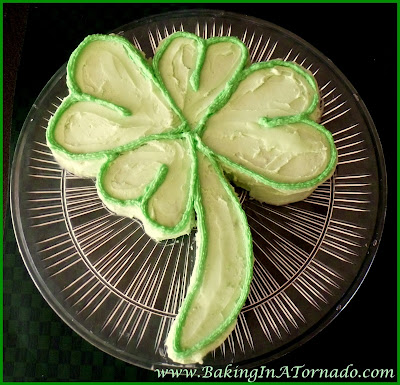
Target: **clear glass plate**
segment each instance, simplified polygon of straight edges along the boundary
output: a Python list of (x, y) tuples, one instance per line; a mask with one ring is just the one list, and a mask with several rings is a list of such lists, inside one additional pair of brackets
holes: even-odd
[[(255, 261), (251, 291), (234, 331), (224, 343), (205, 359), (204, 364), (219, 368), (229, 363), (249, 367), (260, 365), (285, 353), (308, 340), (329, 323), (349, 301), (361, 283), (374, 257), (380, 238), (386, 210), (386, 171), (378, 135), (368, 112), (357, 93), (342, 73), (325, 57), (306, 42), (286, 30), (261, 20), (226, 12), (196, 10), (165, 14), (131, 23), (115, 31), (128, 39), (151, 58), (159, 41), (176, 30), (184, 30), (206, 37), (226, 35), (237, 36), (247, 45), (253, 62), (277, 58), (295, 61), (313, 72), (319, 84), (324, 105), (322, 122), (333, 134), (339, 155), (339, 162), (334, 177), (322, 185), (305, 201), (282, 207), (274, 207), (248, 199), (245, 191), (238, 191), (253, 234)], [(19, 139), (12, 168), (11, 197), (13, 223), (22, 257), (33, 280), (48, 303), (69, 326), (89, 342), (106, 352), (130, 363), (149, 369), (182, 366), (167, 359), (164, 342), (172, 321), (185, 295), (195, 256), (195, 239), (193, 234), (171, 241), (156, 243), (145, 234), (140, 222), (114, 215), (103, 206), (96, 193), (94, 180), (78, 178), (59, 168), (46, 145), (45, 134), (48, 120), (68, 92), (65, 82), (66, 69), (64, 65), (46, 85), (29, 113)]]

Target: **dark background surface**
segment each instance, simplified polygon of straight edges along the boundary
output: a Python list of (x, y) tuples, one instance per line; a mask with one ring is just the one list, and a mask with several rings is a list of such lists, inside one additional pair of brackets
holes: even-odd
[(360, 289), (349, 304), (333, 322), (309, 342), (283, 357), (267, 364), (268, 368), (278, 369), (283, 366), (305, 365), (305, 368), (336, 368), (340, 370), (351, 364), (357, 369), (396, 368), (396, 327), (396, 238), (396, 84), (396, 4), (201, 4), (62, 4), (58, 5), (44, 4), (30, 5), (4, 4), (4, 115), (3, 119), (4, 155), (4, 306), (4, 381), (144, 381), (157, 379), (155, 374), (120, 361), (94, 348), (65, 325), (42, 298), (28, 275), (18, 251), (11, 224), (8, 202), (8, 170), (16, 142), (25, 118), (36, 98), (49, 79), (67, 60), (70, 54), (85, 36), (92, 33), (106, 33), (136, 19), (172, 10), (196, 8), (219, 9), (245, 14), (267, 20), (293, 32), (324, 53), (346, 76), (357, 90), (368, 108), (377, 128), (383, 147), (388, 171), (388, 211), (382, 241), (371, 269)]

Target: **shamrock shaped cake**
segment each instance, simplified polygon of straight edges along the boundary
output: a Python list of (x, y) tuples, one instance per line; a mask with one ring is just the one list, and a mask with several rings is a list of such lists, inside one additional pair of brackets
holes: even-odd
[(147, 235), (159, 241), (190, 233), (196, 226), (196, 261), (185, 299), (171, 328), (166, 343), (169, 358), (183, 364), (201, 362), (204, 356), (223, 342), (235, 327), (237, 317), (247, 297), (252, 276), (253, 256), (251, 235), (245, 214), (230, 182), (248, 190), (251, 197), (270, 204), (280, 205), (304, 199), (319, 185), (333, 174), (337, 161), (337, 153), (331, 134), (317, 122), (321, 114), (319, 92), (316, 81), (308, 71), (291, 62), (275, 60), (250, 65), (247, 47), (235, 37), (218, 37), (205, 40), (191, 33), (177, 32), (162, 41), (151, 62), (125, 38), (114, 35), (92, 35), (87, 37), (72, 54), (67, 66), (67, 82), (69, 93), (50, 120), (47, 132), (47, 143), (60, 165), (77, 176), (95, 177), (98, 194), (105, 206), (117, 214), (141, 220)]

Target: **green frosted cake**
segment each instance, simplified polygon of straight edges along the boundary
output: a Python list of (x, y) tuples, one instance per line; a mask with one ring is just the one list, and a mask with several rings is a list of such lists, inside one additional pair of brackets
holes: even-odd
[(206, 354), (220, 345), (235, 327), (237, 317), (248, 295), (252, 275), (253, 257), (251, 234), (245, 214), (229, 181), (249, 191), (251, 197), (276, 206), (304, 199), (319, 185), (333, 174), (337, 161), (337, 153), (331, 134), (317, 122), (321, 114), (319, 92), (315, 79), (309, 72), (294, 63), (276, 60), (249, 65), (248, 49), (235, 37), (218, 37), (205, 40), (189, 33), (178, 32), (163, 40), (151, 62), (126, 39), (113, 35), (93, 35), (86, 38), (72, 54), (67, 67), (67, 84), (70, 92), (50, 120), (47, 132), (47, 143), (60, 165), (77, 176), (95, 177), (98, 194), (105, 206), (117, 214), (141, 220), (148, 235), (158, 241), (188, 234), (197, 226), (195, 265), (185, 299), (171, 328), (166, 342), (168, 355), (173, 361), (184, 363), (201, 363)]

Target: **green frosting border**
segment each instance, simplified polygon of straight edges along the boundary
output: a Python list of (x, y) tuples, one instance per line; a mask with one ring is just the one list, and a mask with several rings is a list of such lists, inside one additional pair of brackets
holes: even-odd
[[(150, 225), (166, 234), (172, 235), (184, 230), (194, 217), (193, 208), (197, 216), (197, 224), (199, 237), (198, 252), (189, 290), (178, 313), (174, 335), (172, 335), (172, 347), (177, 358), (186, 359), (205, 349), (225, 334), (235, 321), (249, 293), (253, 270), (253, 253), (252, 238), (246, 215), (232, 187), (224, 175), (218, 162), (222, 162), (264, 184), (279, 190), (299, 190), (309, 187), (314, 187), (332, 173), (337, 161), (337, 153), (331, 133), (309, 117), (317, 108), (319, 101), (318, 87), (314, 77), (295, 63), (278, 60), (255, 64), (245, 68), (250, 59), (247, 47), (236, 37), (214, 37), (206, 40), (188, 32), (177, 32), (163, 41), (156, 52), (151, 65), (131, 43), (122, 37), (114, 35), (92, 35), (87, 37), (72, 54), (67, 66), (67, 84), (71, 94), (63, 101), (50, 121), (46, 135), (48, 144), (51, 150), (65, 155), (69, 159), (79, 161), (106, 158), (99, 170), (96, 182), (98, 193), (105, 202), (123, 207), (134, 206), (139, 208)], [(227, 158), (214, 152), (200, 140), (206, 129), (206, 123), (210, 116), (215, 114), (227, 104), (242, 80), (255, 71), (266, 68), (271, 68), (277, 65), (289, 67), (305, 77), (315, 93), (307, 109), (298, 115), (270, 119), (266, 116), (258, 122), (267, 129), (278, 125), (302, 123), (312, 126), (324, 135), (329, 143), (331, 156), (328, 165), (321, 174), (309, 181), (298, 183), (281, 183), (265, 177), (231, 161)], [(108, 40), (122, 44), (128, 55), (141, 70), (144, 76), (152, 80), (164, 96), (181, 123), (169, 132), (147, 136), (110, 150), (79, 154), (70, 152), (56, 142), (54, 132), (61, 115), (74, 104), (83, 101), (91, 101), (112, 109), (125, 116), (129, 116), (133, 111), (82, 92), (75, 80), (75, 70), (80, 53), (90, 43), (98, 40)], [(231, 314), (214, 332), (191, 348), (184, 350), (180, 342), (186, 318), (204, 277), (204, 267), (207, 256), (208, 238), (205, 215), (205, 208), (202, 200), (200, 183), (198, 177), (198, 152), (202, 153), (210, 162), (219, 180), (231, 199), (243, 227), (246, 256), (245, 283), (242, 288), (241, 296)], [(162, 166), (141, 197), (128, 200), (117, 199), (108, 194), (103, 184), (104, 177), (112, 162), (120, 153), (134, 150), (147, 142), (155, 140), (172, 140), (185, 138), (188, 142), (192, 165), (189, 195), (184, 213), (179, 223), (172, 227), (164, 226), (154, 221), (148, 214), (148, 202), (163, 182), (168, 171), (168, 166)], [(199, 51), (196, 61), (196, 67), (189, 81), (195, 92), (199, 87), (201, 70), (206, 56), (207, 48), (212, 44), (227, 41), (240, 45), (242, 54), (240, 63), (231, 78), (209, 106), (195, 128), (190, 129), (189, 124), (163, 84), (159, 67), (159, 63), (165, 51), (174, 38), (187, 37), (195, 40)]]
[[(135, 48), (127, 39), (117, 35), (104, 35), (94, 34), (86, 37), (72, 53), (67, 64), (67, 84), (70, 94), (63, 101), (49, 121), (48, 128), (46, 132), (46, 139), (49, 146), (52, 150), (61, 153), (71, 160), (87, 160), (98, 159), (113, 153), (124, 152), (137, 143), (144, 143), (157, 137), (165, 135), (179, 133), (187, 131), (187, 123), (181, 112), (175, 105), (166, 89), (158, 80), (155, 75), (151, 66), (140, 51)], [(125, 51), (133, 64), (137, 66), (142, 73), (144, 77), (152, 81), (161, 92), (173, 111), (180, 120), (181, 124), (165, 133), (155, 134), (146, 137), (140, 138), (134, 141), (110, 150), (104, 150), (87, 153), (74, 153), (69, 151), (57, 142), (55, 138), (55, 130), (62, 115), (74, 104), (78, 102), (93, 102), (114, 110), (124, 116), (130, 116), (133, 112), (123, 107), (83, 92), (81, 90), (75, 79), (75, 71), (79, 57), (82, 52), (87, 46), (96, 41), (108, 41), (120, 44), (124, 47)]]
[[(276, 66), (282, 66), (290, 68), (305, 78), (315, 92), (309, 105), (306, 110), (298, 114), (294, 115), (271, 118), (264, 117), (259, 120), (259, 124), (267, 129), (273, 127), (290, 124), (303, 123), (313, 127), (325, 136), (329, 145), (330, 156), (326, 168), (317, 176), (309, 180), (302, 182), (292, 183), (278, 182), (270, 178), (268, 178), (232, 161), (232, 160), (215, 152), (204, 143), (201, 144), (216, 155), (215, 156), (224, 163), (261, 183), (279, 190), (303, 190), (309, 188), (315, 187), (332, 174), (337, 162), (337, 151), (332, 134), (327, 129), (310, 118), (310, 116), (317, 108), (319, 104), (319, 97), (318, 86), (314, 77), (300, 66), (293, 62), (277, 59), (266, 62), (256, 63), (243, 71), (237, 82), (233, 86), (226, 90), (226, 93), (222, 96), (224, 103), (211, 105), (210, 116), (219, 112), (229, 101), (241, 82), (254, 72), (259, 70), (272, 68)], [(207, 129), (206, 122), (196, 128), (200, 139)]]
[[(192, 131), (197, 131), (198, 127), (202, 127), (210, 116), (213, 114), (217, 107), (222, 108), (221, 104), (225, 104), (227, 95), (230, 93), (230, 89), (235, 85), (240, 78), (249, 60), (249, 53), (247, 48), (242, 41), (235, 37), (228, 36), (216, 37), (205, 39), (191, 33), (185, 32), (176, 32), (162, 41), (153, 58), (153, 66), (155, 75), (161, 84), (163, 84), (162, 76), (159, 68), (159, 64), (165, 52), (173, 41), (178, 38), (187, 38), (195, 41), (199, 52), (198, 53), (196, 61), (196, 67), (191, 76), (189, 81), (194, 91), (197, 91), (199, 87), (201, 71), (205, 60), (208, 47), (216, 43), (227, 42), (238, 45), (240, 47), (241, 57), (239, 64), (229, 81), (225, 85), (223, 89), (215, 98), (205, 111), (203, 116), (196, 126)], [(179, 109), (179, 108), (175, 103), (175, 108)]]
[(283, 124), (293, 124), (302, 123), (313, 127), (325, 136), (330, 147), (330, 156), (326, 167), (320, 174), (313, 178), (303, 182), (291, 183), (279, 182), (260, 174), (232, 161), (227, 157), (216, 153), (210, 148), (202, 142), (201, 144), (211, 153), (215, 154), (216, 157), (231, 168), (235, 169), (244, 174), (252, 178), (258, 182), (278, 190), (287, 190), (298, 191), (315, 187), (317, 186), (329, 177), (335, 169), (337, 162), (337, 152), (332, 135), (325, 127), (312, 120), (305, 118), (301, 118), (295, 121), (290, 121)]
[[(306, 110), (299, 114), (287, 116), (271, 118), (265, 117), (260, 119), (259, 123), (267, 127), (273, 127), (288, 122), (292, 122), (307, 118), (315, 111), (319, 103), (319, 97), (318, 86), (314, 77), (300, 66), (293, 62), (288, 62), (280, 59), (276, 59), (265, 62), (254, 63), (250, 67), (246, 68), (241, 72), (236, 81), (230, 84), (230, 87), (225, 88), (223, 96), (221, 94), (221, 103), (213, 103), (210, 115), (214, 115), (227, 104), (239, 86), (241, 82), (254, 72), (265, 69), (270, 69), (277, 66), (281, 66), (289, 68), (305, 78), (307, 82), (315, 92), (309, 105)], [(199, 136), (201, 137), (206, 129), (206, 120), (196, 129)]]
[[(105, 204), (113, 204), (121, 207), (134, 206), (140, 209), (149, 224), (154, 228), (168, 235), (178, 234), (184, 230), (193, 218), (194, 192), (197, 181), (198, 167), (197, 158), (195, 152), (195, 143), (190, 133), (181, 133), (183, 134), (165, 136), (161, 138), (157, 137), (154, 141), (171, 140), (186, 140), (192, 164), (191, 169), (189, 185), (189, 191), (187, 200), (185, 210), (179, 222), (173, 227), (162, 225), (151, 218), (148, 211), (148, 205), (149, 201), (164, 181), (168, 171), (168, 166), (163, 164), (152, 182), (147, 186), (143, 195), (135, 199), (119, 199), (114, 197), (108, 193), (104, 185), (104, 179), (113, 161), (120, 155), (115, 153), (114, 156), (109, 156), (106, 162), (103, 163), (96, 179), (96, 185), (98, 193)], [(144, 143), (136, 143), (130, 149), (131, 152), (142, 146)]]
[[(197, 216), (197, 226), (201, 241), (199, 245), (199, 252), (192, 275), (191, 282), (191, 287), (186, 296), (175, 320), (176, 326), (172, 341), (172, 346), (175, 355), (181, 359), (187, 358), (195, 353), (200, 351), (206, 348), (225, 333), (237, 318), (248, 296), (253, 272), (253, 261), (254, 261), (252, 237), (245, 213), (240, 204), (239, 200), (232, 187), (227, 181), (216, 161), (212, 154), (207, 151), (203, 151), (203, 147), (198, 145), (199, 143), (196, 139), (197, 149), (208, 159), (217, 175), (224, 189), (230, 197), (236, 209), (244, 230), (243, 238), (245, 245), (246, 254), (244, 257), (246, 261), (246, 265), (244, 282), (241, 293), (234, 308), (231, 313), (218, 328), (213, 331), (213, 333), (189, 349), (183, 349), (180, 342), (188, 313), (195, 298), (200, 288), (205, 272), (204, 266), (207, 257), (208, 241), (208, 234), (205, 219), (205, 209), (202, 200), (200, 183), (197, 182), (194, 205)], [(195, 281), (192, 287), (192, 280)]]

